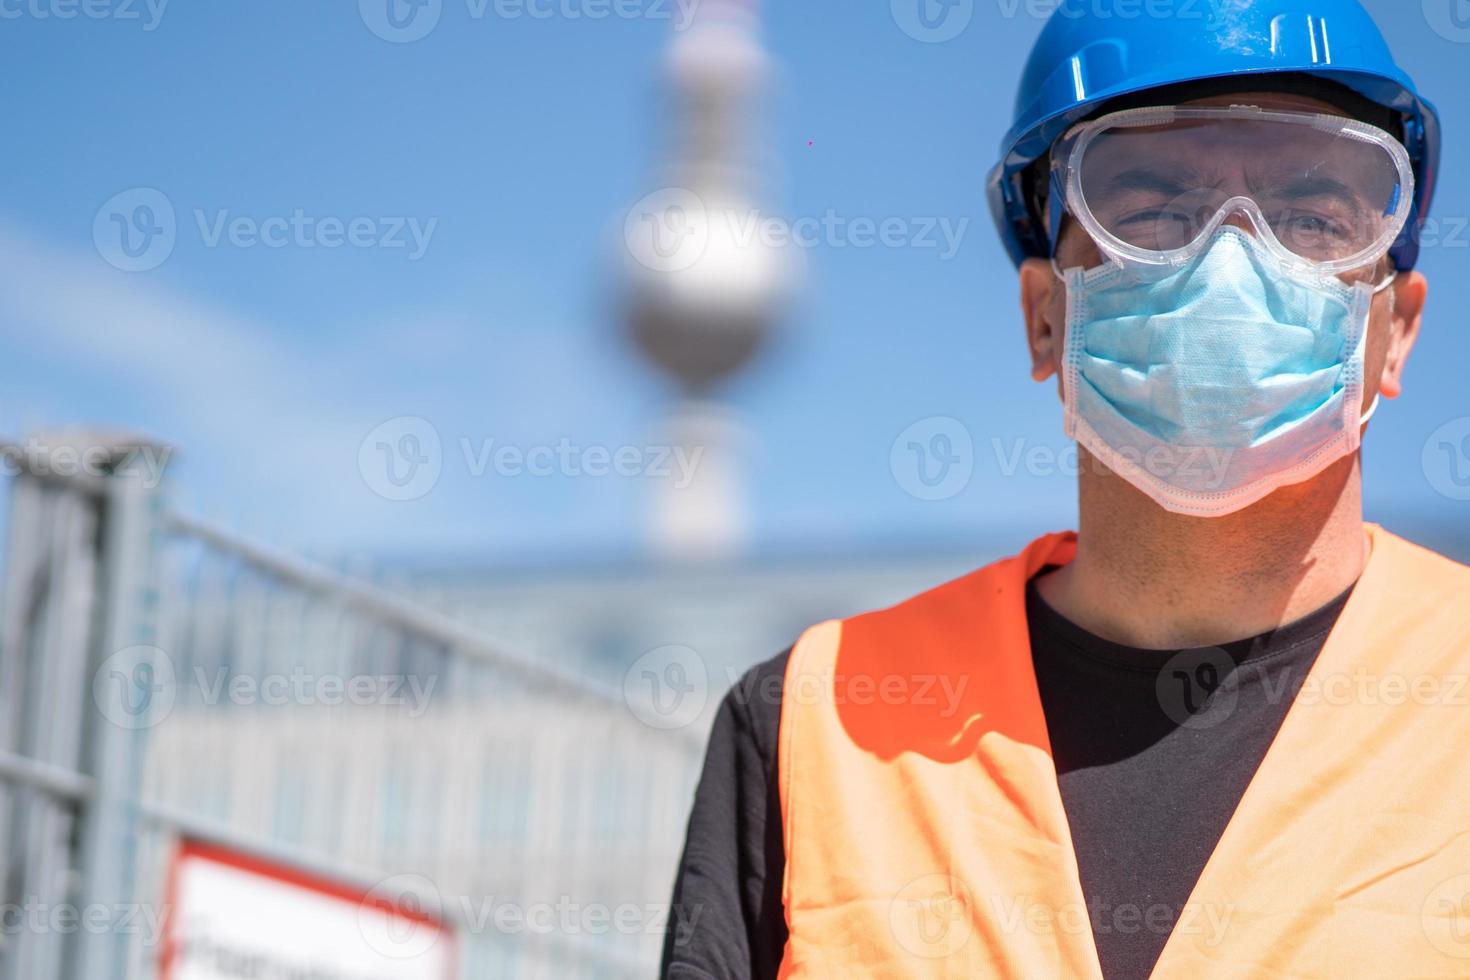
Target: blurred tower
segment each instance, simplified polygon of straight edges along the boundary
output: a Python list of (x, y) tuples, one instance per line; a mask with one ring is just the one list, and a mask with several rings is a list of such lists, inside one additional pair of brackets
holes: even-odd
[(663, 557), (681, 559), (722, 558), (738, 553), (746, 535), (746, 501), (740, 420), (712, 397), (716, 387), (752, 360), (777, 322), (794, 283), (795, 250), (785, 246), (786, 225), (760, 209), (764, 180), (756, 111), (768, 84), (769, 60), (758, 39), (759, 0), (703, 0), (691, 25), (670, 44), (665, 71), (675, 122), (670, 154), (662, 169), (665, 186), (641, 199), (628, 214), (625, 230), (629, 258), (627, 315), (631, 336), (642, 356), (678, 383), (682, 397), (666, 427), (671, 442), (692, 466), (693, 478), (676, 476), (659, 485), (650, 535), (653, 548)]

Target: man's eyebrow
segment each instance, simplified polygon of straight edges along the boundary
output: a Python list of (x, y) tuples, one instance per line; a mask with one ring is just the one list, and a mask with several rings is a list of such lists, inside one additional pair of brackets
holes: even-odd
[(1272, 187), (1274, 194), (1281, 197), (1294, 198), (1320, 198), (1325, 197), (1336, 198), (1355, 205), (1361, 201), (1360, 197), (1354, 189), (1342, 181), (1330, 176), (1318, 174), (1306, 174), (1288, 180)]
[(1107, 184), (1108, 191), (1150, 191), (1164, 193), (1176, 198), (1187, 190), (1182, 175), (1178, 176), (1145, 167), (1135, 167), (1109, 177)]

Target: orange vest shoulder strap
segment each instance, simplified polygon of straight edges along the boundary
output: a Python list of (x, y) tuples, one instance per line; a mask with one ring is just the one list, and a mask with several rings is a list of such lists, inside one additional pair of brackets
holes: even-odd
[[(1080, 910), (1080, 890), (1031, 665), (1024, 601), (1026, 581), (1047, 564), (1065, 564), (1075, 555), (1075, 535), (1059, 534), (1040, 538), (1023, 552), (885, 610), (814, 627), (803, 636), (788, 661), (780, 724), (779, 771), (787, 861), (783, 891), (790, 931), (782, 975), (827, 977), (1098, 976), (1090, 934), (1013, 927), (1041, 910), (1067, 905)], [(1014, 899), (1007, 908), (980, 908), (1008, 890)], [(983, 850), (973, 845), (982, 838), (1007, 844)]]

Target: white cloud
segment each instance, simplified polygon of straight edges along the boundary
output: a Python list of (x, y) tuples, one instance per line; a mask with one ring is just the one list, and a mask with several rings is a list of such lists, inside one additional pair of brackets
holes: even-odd
[[(564, 546), (610, 526), (626, 488), (586, 483), (553, 491), (548, 481), (469, 481), (459, 472), (461, 438), (477, 446), (487, 437), (510, 443), (569, 437), (586, 442), (646, 438), (628, 398), (617, 399), (619, 377), (585, 336), (530, 323), (494, 333), (464, 314), (386, 315), (350, 330), (351, 343), (309, 324), (261, 322), (173, 289), (154, 273), (120, 273), (91, 254), (64, 251), (0, 226), (0, 337), (13, 358), (51, 365), (45, 373), (11, 381), (4, 397), (10, 424), (18, 397), (49, 426), (97, 423), (139, 428), (178, 447), (174, 474), (185, 508), (222, 523), (313, 547), (368, 544), (400, 549), (529, 545), (547, 537)], [(379, 422), (401, 415), (427, 415), (442, 432), (446, 475), (431, 497), (409, 504), (385, 501), (368, 490), (357, 467), (360, 442)], [(568, 495), (579, 504), (567, 515)]]

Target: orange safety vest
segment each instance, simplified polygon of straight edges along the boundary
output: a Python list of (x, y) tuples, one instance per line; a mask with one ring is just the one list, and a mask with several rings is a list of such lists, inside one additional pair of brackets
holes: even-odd
[[(1053, 534), (1008, 558), (886, 610), (817, 625), (805, 633), (789, 657), (780, 719), (779, 782), (786, 861), (783, 889), (789, 936), (779, 976), (838, 978), (1099, 978), (1101, 973), (1033, 670), (1024, 602), (1026, 582), (1042, 568), (1075, 557), (1075, 534)], [(1196, 978), (1470, 977), (1470, 579), (1469, 569), (1369, 525), (1370, 557), (1360, 579), (1179, 917), (1152, 927), (1172, 930), (1152, 976)], [(1150, 910), (1140, 909), (1107, 925), (1148, 929)]]

